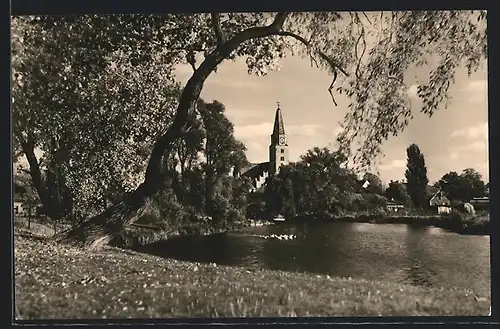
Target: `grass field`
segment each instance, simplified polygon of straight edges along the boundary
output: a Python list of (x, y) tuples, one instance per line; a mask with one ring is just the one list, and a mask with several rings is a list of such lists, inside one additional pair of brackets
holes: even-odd
[(465, 289), (428, 289), (383, 282), (338, 278), (308, 274), (218, 266), (214, 264), (199, 264), (160, 258), (110, 247), (91, 252), (50, 242), (41, 238), (36, 238), (16, 228), (15, 241), (15, 294), (17, 319), (80, 318), (134, 318), (191, 317), (312, 316), (364, 316), (457, 315), (488, 315), (490, 307), (490, 296), (478, 296), (475, 292)]

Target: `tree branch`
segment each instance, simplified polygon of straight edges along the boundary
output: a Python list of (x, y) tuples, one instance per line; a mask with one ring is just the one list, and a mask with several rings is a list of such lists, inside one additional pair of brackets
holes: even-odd
[[(358, 78), (360, 77), (359, 72), (362, 60), (366, 51), (366, 45), (367, 47), (365, 36), (365, 32), (363, 27), (357, 40), (355, 48), (355, 54), (356, 58), (358, 61), (355, 72), (356, 77)], [(359, 43), (362, 38), (363, 42), (363, 49), (361, 54), (358, 58), (357, 50)]]
[(220, 13), (211, 13), (211, 24), (217, 39), (217, 44), (220, 45), (227, 41), (221, 27), (220, 20)]
[[(316, 53), (332, 67), (337, 69), (346, 76), (350, 76), (349, 75), (340, 65), (327, 55), (318, 49), (313, 49)], [(299, 41), (303, 44), (308, 48), (311, 49), (313, 48), (310, 42), (309, 42), (304, 38), (301, 36), (291, 32), (285, 31), (279, 31), (274, 35), (287, 36), (294, 38)]]
[(367, 20), (369, 23), (369, 24), (373, 26), (373, 24), (369, 18), (368, 17), (367, 15), (364, 11), (362, 12), (364, 16)]
[(195, 72), (197, 68), (196, 67), (196, 60), (195, 55), (193, 50), (189, 50), (186, 56), (187, 61), (191, 66), (193, 70), (193, 72)]
[(148, 196), (157, 191), (158, 178), (162, 176), (162, 159), (167, 156), (176, 140), (185, 132), (190, 130), (189, 114), (195, 110), (204, 82), (220, 63), (225, 59), (244, 42), (251, 39), (264, 38), (278, 33), (282, 27), (289, 13), (278, 13), (275, 17), (274, 21), (270, 25), (248, 28), (238, 33), (230, 39), (222, 44), (218, 45), (211, 53), (206, 56), (204, 60), (196, 70), (186, 84), (181, 95), (175, 116), (171, 125), (165, 132), (156, 142), (151, 153), (146, 172), (144, 183), (139, 186), (136, 192), (141, 198)]
[(312, 54), (313, 51), (320, 57), (329, 64), (333, 72), (333, 80), (331, 84), (328, 89), (333, 101), (334, 105), (337, 106), (337, 103), (333, 94), (333, 90), (338, 74), (337, 69), (346, 76), (350, 75), (336, 62), (330, 57), (320, 50), (316, 48), (315, 50), (311, 43), (301, 36), (291, 32), (285, 31), (280, 31), (275, 34), (277, 35), (284, 36), (288, 36), (294, 38), (299, 41), (306, 46), (310, 55), (311, 59), (316, 62)]

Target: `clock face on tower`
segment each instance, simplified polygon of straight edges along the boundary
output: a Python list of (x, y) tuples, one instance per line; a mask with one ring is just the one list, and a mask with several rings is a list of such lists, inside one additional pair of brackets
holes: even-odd
[(286, 143), (286, 139), (285, 136), (280, 136), (279, 139), (279, 143), (280, 145), (284, 145)]

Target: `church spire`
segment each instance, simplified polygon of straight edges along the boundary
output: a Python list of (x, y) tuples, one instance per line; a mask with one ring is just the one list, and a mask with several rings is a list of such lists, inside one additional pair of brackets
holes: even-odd
[(280, 106), (278, 101), (278, 106), (276, 111), (274, 124), (273, 135), (284, 135), (285, 133), (283, 120), (281, 111)]

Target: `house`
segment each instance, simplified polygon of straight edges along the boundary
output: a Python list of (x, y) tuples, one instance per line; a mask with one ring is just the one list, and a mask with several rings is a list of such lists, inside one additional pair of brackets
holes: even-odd
[(449, 213), (450, 213), (451, 209), (451, 203), (449, 199), (445, 196), (443, 191), (439, 190), (429, 201), (429, 206), (432, 208), (436, 208), (438, 214)]
[(14, 215), (22, 216), (26, 215), (26, 209), (25, 209), (23, 201), (22, 202), (21, 198), (15, 197), (14, 200), (14, 206), (13, 211), (14, 209)]
[(370, 186), (370, 182), (368, 180), (364, 180), (363, 185), (362, 183), (362, 188), (365, 189), (366, 189)]
[(403, 204), (397, 203), (393, 200), (395, 199), (391, 199), (391, 200), (387, 202), (386, 206), (387, 210), (394, 212), (400, 212), (404, 211), (405, 208)]

